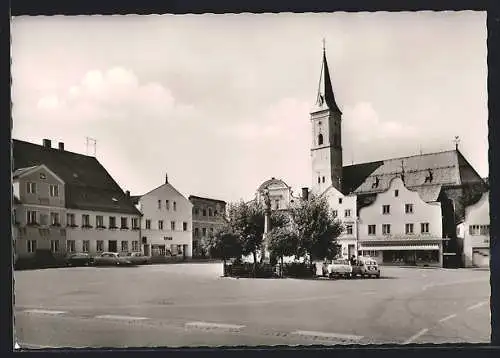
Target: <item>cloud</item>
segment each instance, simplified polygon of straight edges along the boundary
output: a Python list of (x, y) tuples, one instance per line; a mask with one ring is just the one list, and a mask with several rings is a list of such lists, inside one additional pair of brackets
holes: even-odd
[(127, 119), (140, 118), (144, 120), (163, 120), (167, 118), (171, 120), (182, 117), (188, 117), (194, 113), (194, 107), (177, 102), (169, 89), (156, 82), (141, 83), (133, 71), (122, 67), (114, 67), (105, 71), (95, 70), (88, 71), (83, 77), (79, 83), (71, 85), (67, 90), (46, 95), (40, 98), (37, 103), (38, 115), (44, 118), (55, 120), (90, 121)]
[(353, 138), (360, 142), (379, 141), (392, 140), (390, 139), (416, 138), (419, 133), (417, 128), (400, 122), (390, 121), (382, 121), (370, 102), (359, 102), (352, 106), (346, 106), (343, 115), (343, 126), (349, 138)]

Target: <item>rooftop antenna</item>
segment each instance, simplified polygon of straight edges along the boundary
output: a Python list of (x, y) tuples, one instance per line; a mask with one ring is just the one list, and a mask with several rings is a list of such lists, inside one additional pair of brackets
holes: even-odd
[(459, 136), (455, 136), (454, 141), (453, 141), (455, 144), (455, 150), (457, 150), (458, 151), (460, 140)]
[(89, 137), (86, 137), (86, 152), (87, 156), (90, 155), (89, 152), (89, 145), (93, 145), (93, 149), (94, 149), (93, 155), (94, 157), (96, 156), (96, 152), (97, 140), (93, 138)]

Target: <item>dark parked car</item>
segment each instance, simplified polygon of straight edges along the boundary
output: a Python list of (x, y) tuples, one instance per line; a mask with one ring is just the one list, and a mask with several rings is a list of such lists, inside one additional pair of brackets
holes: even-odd
[(89, 254), (85, 253), (76, 253), (74, 254), (70, 254), (66, 259), (66, 265), (69, 266), (88, 266), (92, 264), (93, 263), (93, 259)]
[(128, 258), (120, 256), (118, 253), (114, 252), (104, 252), (98, 256), (97, 255), (94, 259), (94, 265), (99, 266), (128, 266), (134, 264)]
[(151, 260), (149, 256), (146, 256), (144, 255), (140, 252), (129, 252), (126, 257), (126, 259), (131, 261), (132, 263), (133, 264), (142, 265), (151, 263)]

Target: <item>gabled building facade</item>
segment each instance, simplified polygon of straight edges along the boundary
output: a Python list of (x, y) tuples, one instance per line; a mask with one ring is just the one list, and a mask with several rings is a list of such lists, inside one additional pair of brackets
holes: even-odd
[(191, 195), (188, 198), (193, 206), (192, 211), (192, 235), (193, 257), (198, 257), (208, 255), (203, 250), (201, 243), (203, 239), (217, 231), (224, 223), (226, 212), (226, 202), (222, 200)]
[(164, 184), (143, 195), (133, 196), (132, 200), (143, 217), (141, 227), (141, 243), (143, 253), (148, 256), (170, 256), (188, 258), (192, 257), (192, 211), (193, 207), (192, 203), (181, 194), (168, 180), (168, 176), (166, 175)]
[(13, 190), (15, 202), (13, 213), (13, 219), (17, 233), (15, 243), (15, 252), (18, 257), (33, 257), (38, 249), (50, 250), (55, 254), (64, 254), (66, 242), (66, 229), (63, 225), (66, 212), (64, 192), (64, 182), (45, 165), (40, 165), (17, 169), (13, 175)]
[(40, 250), (51, 250), (56, 256), (74, 252), (86, 252), (92, 255), (105, 251), (124, 253), (140, 250), (139, 243), (140, 237), (139, 226), (141, 214), (133, 205), (128, 194), (124, 192), (95, 157), (66, 151), (63, 143), (59, 143), (58, 148), (52, 148), (50, 140), (45, 139), (42, 146), (19, 140), (13, 140), (14, 178), (14, 191), (19, 201), (15, 208), (15, 216), (19, 224), (16, 249), (19, 256), (31, 255)]
[(389, 186), (385, 191), (379, 192), (372, 203), (360, 209), (359, 236), (359, 250), (363, 256), (369, 256), (375, 258), (379, 263), (387, 265), (413, 265), (442, 266), (443, 250), (441, 207), (439, 201), (429, 202), (424, 201), (418, 192), (407, 189), (400, 177), (395, 177), (389, 182)]

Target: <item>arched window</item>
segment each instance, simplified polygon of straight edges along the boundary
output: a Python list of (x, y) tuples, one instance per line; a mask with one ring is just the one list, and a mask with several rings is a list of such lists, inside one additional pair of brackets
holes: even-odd
[(319, 176), (318, 177), (318, 183), (321, 183), (321, 180)]
[(323, 135), (320, 133), (318, 136), (318, 145), (322, 145), (323, 143)]

